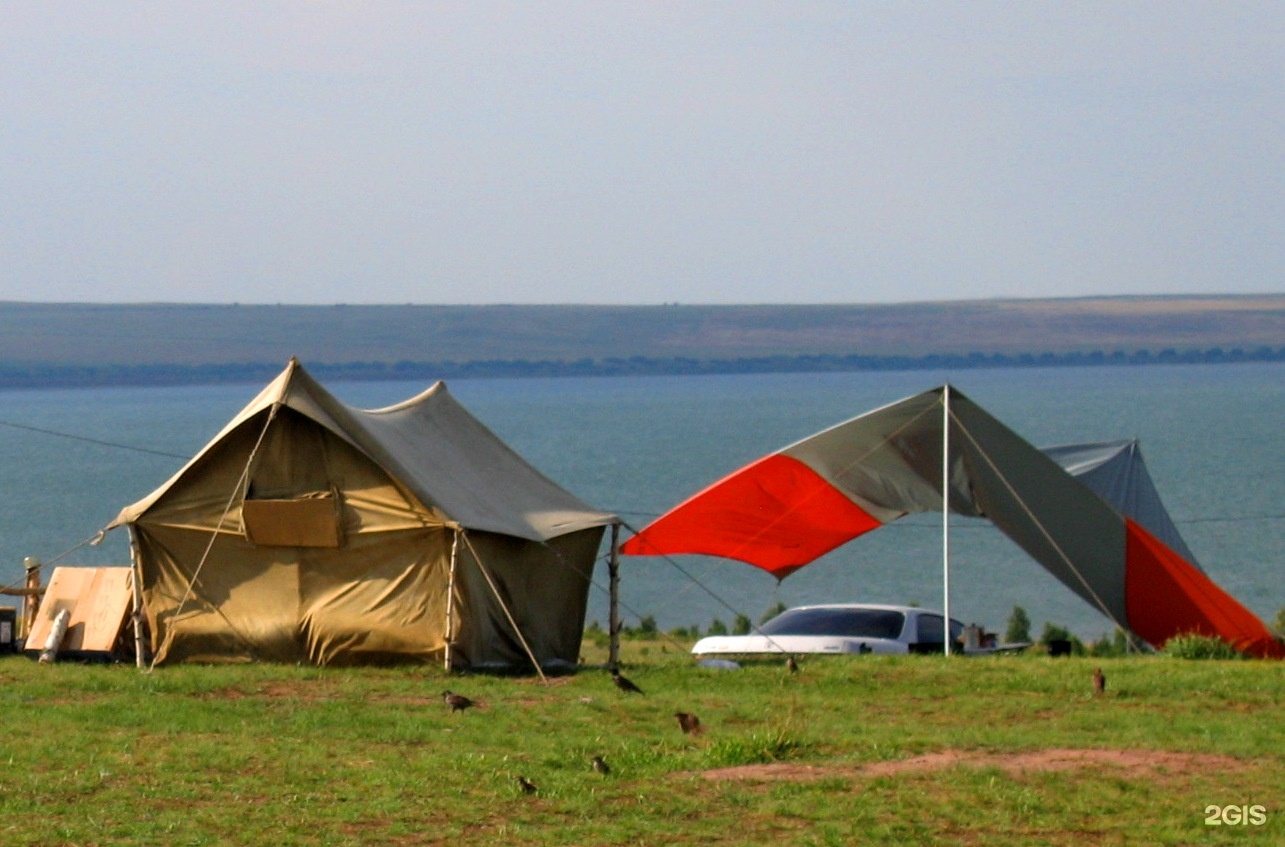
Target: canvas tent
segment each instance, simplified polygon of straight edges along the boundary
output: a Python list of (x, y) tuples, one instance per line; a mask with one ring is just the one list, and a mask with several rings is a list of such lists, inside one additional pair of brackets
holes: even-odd
[(605, 527), (619, 523), (616, 516), (590, 507), (537, 471), (459, 404), (441, 383), (398, 405), (369, 412), (344, 405), (294, 361), (174, 476), (143, 499), (123, 509), (110, 527), (129, 527), (153, 661), (255, 659), (343, 664), (402, 660), (442, 660), (456, 668), (574, 664), (578, 658), (590, 580)]
[[(944, 537), (948, 539), (948, 513), (987, 518), (1072, 591), (1123, 628), (1157, 646), (1183, 632), (1215, 635), (1254, 655), (1283, 657), (1282, 645), (1258, 618), (1218, 587), (1199, 569), (1166, 513), (1134, 442), (1070, 446), (1040, 452), (951, 386), (942, 386), (851, 419), (751, 463), (668, 511), (621, 545), (626, 555), (706, 554), (742, 560), (783, 578), (841, 544), (911, 513), (942, 512)], [(945, 545), (946, 610), (949, 614), (949, 541)]]

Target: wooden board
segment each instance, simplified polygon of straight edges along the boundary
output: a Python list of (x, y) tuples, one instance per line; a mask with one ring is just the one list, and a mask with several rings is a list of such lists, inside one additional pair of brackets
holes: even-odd
[(325, 496), (290, 500), (245, 500), (242, 505), (242, 516), (247, 537), (254, 545), (269, 546), (338, 548), (343, 545), (336, 497)]
[(128, 619), (132, 601), (132, 576), (130, 567), (59, 567), (54, 570), (24, 646), (24, 652), (37, 653), (43, 650), (55, 618), (64, 608), (70, 611), (70, 622), (59, 652), (77, 654), (95, 653), (107, 654), (112, 652)]

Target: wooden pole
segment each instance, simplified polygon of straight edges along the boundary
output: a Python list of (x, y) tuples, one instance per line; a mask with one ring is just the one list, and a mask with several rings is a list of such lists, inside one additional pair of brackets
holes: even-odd
[(452, 534), (452, 543), (448, 576), (448, 586), (444, 659), (444, 670), (450, 671), (452, 660), (452, 644), (454, 637), (454, 600), (459, 536), (461, 531), (459, 527), (455, 527)]
[(38, 609), (40, 597), (42, 561), (37, 557), (26, 557), (23, 562), (26, 573), (25, 589), (29, 592), (25, 594), (22, 605), (21, 637), (25, 640), (33, 625)]
[(610, 553), (608, 562), (609, 576), (609, 650), (608, 665), (613, 670), (618, 667), (619, 657), (619, 633), (621, 626), (619, 616), (619, 559), (618, 548), (620, 525), (618, 522), (611, 525), (611, 536)]
[(146, 667), (145, 657), (144, 618), (141, 565), (136, 540), (131, 526), (130, 531), (131, 576), (132, 598), (133, 602), (132, 617), (136, 663), (137, 668), (142, 669)]

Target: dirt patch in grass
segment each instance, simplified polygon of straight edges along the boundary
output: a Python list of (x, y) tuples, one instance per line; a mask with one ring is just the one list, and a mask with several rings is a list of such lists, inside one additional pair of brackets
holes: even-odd
[(1242, 766), (1238, 759), (1228, 756), (1161, 751), (1097, 749), (1051, 749), (1013, 753), (950, 750), (897, 760), (879, 762), (853, 767), (818, 766), (789, 763), (778, 763), (742, 766), (704, 771), (700, 775), (708, 780), (807, 781), (833, 777), (885, 776), (939, 771), (954, 767), (983, 768), (998, 768), (1011, 774), (1073, 770), (1080, 768), (1106, 766), (1118, 769), (1130, 777), (1157, 773), (1184, 774), (1212, 770), (1225, 770)]

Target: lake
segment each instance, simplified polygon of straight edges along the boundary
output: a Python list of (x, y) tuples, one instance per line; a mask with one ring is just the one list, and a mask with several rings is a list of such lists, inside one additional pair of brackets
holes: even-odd
[[(1252, 364), (807, 374), (452, 381), (450, 392), (539, 469), (587, 502), (618, 514), (634, 528), (742, 465), (826, 427), (948, 381), (1036, 446), (1137, 437), (1159, 493), (1200, 564), (1214, 580), (1270, 624), (1285, 601), (1281, 569), (1285, 538), (1285, 364)], [(0, 582), (20, 582), (25, 555), (65, 565), (126, 564), (129, 548), (125, 531), (111, 532), (98, 547), (86, 543), (123, 508), (160, 485), (260, 391), (259, 385), (0, 391)], [(772, 605), (830, 601), (912, 603), (941, 608), (941, 517), (928, 515), (905, 519), (847, 544), (781, 582), (747, 564), (704, 557), (622, 559), (622, 599), (627, 623), (651, 615), (663, 629), (730, 621), (738, 611), (757, 621)], [(1109, 632), (1112, 624), (1064, 587), (985, 521), (954, 518), (951, 525), (951, 608), (953, 616), (1001, 631), (1014, 605), (1025, 607), (1037, 633), (1046, 621), (1065, 626), (1088, 640)], [(327, 388), (352, 406), (375, 408), (401, 401), (427, 387), (422, 383), (330, 383)], [(599, 568), (588, 618), (606, 622), (605, 569)]]

